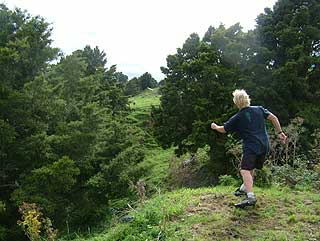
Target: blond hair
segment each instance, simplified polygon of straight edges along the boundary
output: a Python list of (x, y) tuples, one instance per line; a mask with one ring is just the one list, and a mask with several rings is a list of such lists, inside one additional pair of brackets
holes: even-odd
[(251, 106), (250, 105), (250, 100), (249, 96), (246, 92), (245, 90), (241, 89), (237, 89), (232, 93), (233, 95), (233, 101), (238, 108), (241, 109), (245, 107)]

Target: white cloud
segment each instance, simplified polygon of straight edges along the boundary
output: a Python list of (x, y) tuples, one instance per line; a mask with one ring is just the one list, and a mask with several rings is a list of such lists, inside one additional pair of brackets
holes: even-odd
[(175, 53), (177, 47), (181, 47), (183, 43), (190, 34), (195, 32), (202, 36), (210, 25), (217, 26), (221, 23), (229, 26), (239, 21), (245, 30), (253, 28), (258, 14), (262, 13), (265, 7), (272, 7), (276, 0), (226, 0), (222, 1), (214, 0), (139, 0), (93, 0), (89, 1), (75, 0), (6, 0), (5, 3), (11, 8), (15, 6), (25, 9), (33, 15), (40, 15), (46, 18), (48, 22), (52, 22), (54, 44), (68, 54), (76, 49), (80, 49), (89, 43), (92, 47), (97, 46), (106, 52), (108, 60), (108, 65), (117, 64), (119, 72), (140, 75), (148, 71), (159, 81), (163, 76), (160, 71), (160, 66), (166, 66), (166, 55)]

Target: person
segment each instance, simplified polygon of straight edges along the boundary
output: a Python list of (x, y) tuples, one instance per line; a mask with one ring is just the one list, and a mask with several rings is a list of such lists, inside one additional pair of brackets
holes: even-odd
[(285, 144), (287, 136), (285, 134), (282, 130), (279, 120), (276, 116), (262, 106), (250, 106), (250, 99), (245, 90), (236, 89), (233, 93), (233, 102), (240, 110), (223, 125), (218, 125), (212, 121), (211, 126), (212, 129), (221, 133), (237, 132), (242, 140), (242, 159), (240, 165), (240, 173), (244, 183), (233, 193), (237, 196), (246, 195), (246, 198), (242, 201), (234, 205), (240, 208), (247, 206), (252, 206), (256, 204), (256, 198), (253, 191), (253, 183), (254, 169), (262, 169), (265, 159), (269, 149), (269, 139), (266, 130), (265, 119), (271, 121), (282, 143)]

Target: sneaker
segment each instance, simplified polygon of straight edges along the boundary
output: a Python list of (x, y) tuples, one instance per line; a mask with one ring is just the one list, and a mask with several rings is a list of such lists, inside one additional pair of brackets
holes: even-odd
[(235, 207), (239, 208), (243, 208), (247, 206), (254, 206), (256, 203), (256, 198), (254, 197), (248, 197), (239, 203), (235, 204)]
[(246, 195), (246, 192), (241, 190), (240, 187), (238, 188), (237, 189), (234, 193), (235, 196), (239, 196)]

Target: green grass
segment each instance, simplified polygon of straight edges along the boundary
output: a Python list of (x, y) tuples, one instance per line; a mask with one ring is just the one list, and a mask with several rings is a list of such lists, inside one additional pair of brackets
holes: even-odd
[(129, 116), (128, 117), (132, 122), (143, 128), (146, 128), (150, 126), (150, 113), (152, 106), (159, 106), (160, 102), (160, 96), (158, 92), (158, 88), (153, 89), (155, 90), (146, 90), (138, 95), (130, 98), (129, 100), (130, 104), (131, 112)]
[(160, 103), (160, 96), (158, 92), (158, 88), (153, 89), (155, 90), (146, 90), (139, 94), (139, 95), (132, 97), (129, 99), (130, 103), (130, 107), (134, 109), (135, 110), (143, 110), (145, 111), (150, 110), (151, 106), (158, 106)]
[(159, 147), (152, 149), (146, 150), (146, 155), (143, 161), (138, 165), (144, 167), (144, 169), (148, 170), (147, 174), (144, 179), (147, 185), (147, 191), (148, 193), (157, 191), (167, 189), (166, 185), (168, 176), (170, 161), (174, 156), (174, 149), (172, 148), (165, 150)]
[(156, 192), (160, 190), (166, 189), (166, 181), (168, 174), (169, 166), (171, 158), (174, 156), (174, 152), (173, 148), (165, 150), (158, 146), (150, 133), (148, 128), (150, 124), (150, 111), (152, 106), (158, 106), (160, 102), (159, 88), (156, 88), (152, 90), (146, 90), (136, 96), (130, 98), (130, 106), (132, 111), (129, 117), (134, 123), (146, 130), (147, 139), (145, 139), (145, 144), (148, 143), (146, 146), (145, 155), (143, 162), (139, 163), (139, 166), (146, 170), (147, 170), (144, 176), (144, 180), (146, 184), (147, 192), (148, 194)]
[(255, 189), (258, 200), (257, 206), (244, 209), (234, 209), (233, 204), (241, 199), (232, 196), (233, 187), (218, 186), (213, 188), (183, 189), (158, 195), (133, 210), (128, 214), (134, 217), (133, 222), (123, 223), (115, 220), (113, 226), (105, 232), (85, 239), (78, 238), (77, 241), (92, 240), (99, 241), (124, 240), (128, 241), (139, 240), (195, 240), (199, 241), (210, 240), (276, 240), (288, 240), (292, 241), (309, 240), (320, 240), (320, 193), (302, 192), (297, 192), (290, 190), (273, 187), (269, 189)]

